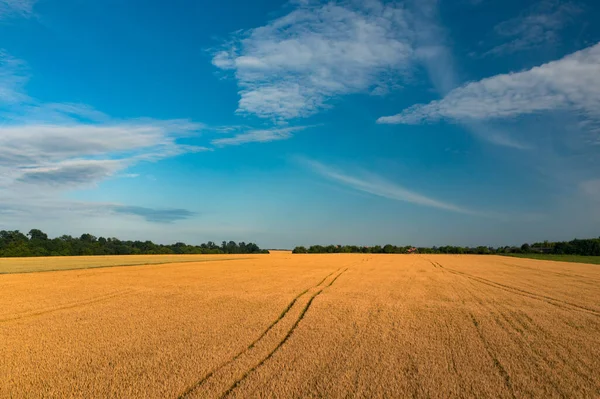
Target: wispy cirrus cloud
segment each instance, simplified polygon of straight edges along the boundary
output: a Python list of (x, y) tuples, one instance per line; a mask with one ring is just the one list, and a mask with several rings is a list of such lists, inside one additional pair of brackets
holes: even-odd
[[(179, 139), (197, 134), (205, 126), (188, 120), (115, 119), (84, 104), (60, 103), (43, 103), (29, 96), (24, 89), (29, 75), (25, 63), (10, 56), (4, 52), (0, 52), (0, 137), (0, 203), (5, 213), (12, 209), (17, 216), (25, 209), (60, 208), (51, 204), (63, 203), (70, 212), (89, 211), (92, 207), (105, 213), (126, 205), (113, 204), (107, 205), (90, 203), (86, 205), (62, 199), (67, 192), (93, 186), (124, 171), (139, 162), (151, 162), (185, 153), (207, 151), (206, 147), (181, 144)], [(159, 217), (145, 216), (131, 208), (129, 214), (142, 216), (149, 221), (159, 221)], [(178, 220), (177, 214), (172, 213), (173, 220)], [(53, 213), (65, 213), (54, 209)]]
[(355, 174), (349, 174), (316, 161), (308, 159), (302, 158), (298, 161), (314, 172), (332, 181), (349, 187), (353, 189), (381, 197), (393, 200), (406, 202), (422, 206), (430, 207), (458, 213), (480, 216), (485, 214), (420, 194), (415, 192), (372, 173), (362, 172)]
[(0, 213), (3, 217), (0, 224), (15, 222), (21, 224), (25, 222), (35, 225), (55, 221), (60, 227), (59, 231), (64, 232), (64, 225), (75, 224), (75, 221), (94, 221), (108, 228), (109, 235), (113, 233), (113, 229), (119, 225), (134, 222), (136, 218), (141, 218), (150, 224), (161, 223), (172, 223), (195, 217), (196, 213), (185, 209), (177, 208), (159, 208), (124, 205), (119, 203), (78, 201), (51, 196), (33, 194), (30, 198), (13, 197), (3, 196), (0, 205)]
[(152, 208), (136, 206), (114, 205), (109, 207), (114, 213), (139, 216), (150, 222), (161, 223), (172, 223), (176, 221), (187, 219), (195, 215), (195, 213), (188, 210), (175, 208)]
[(600, 47), (600, 43), (569, 55), (557, 61), (550, 62), (523, 72), (504, 74), (466, 84), (451, 91), (441, 100), (413, 106), (396, 115), (378, 118), (378, 123), (399, 124), (415, 124), (438, 121), (443, 119), (456, 120), (480, 120), (513, 118), (523, 115), (534, 114), (557, 110), (568, 110), (580, 113), (587, 118), (600, 118)]
[(0, 184), (6, 186), (16, 182), (42, 184), (57, 185), (77, 187), (83, 185), (88, 186), (93, 185), (141, 161), (154, 161), (187, 152), (195, 152), (209, 150), (204, 147), (182, 145), (177, 143), (177, 138), (192, 134), (200, 127), (188, 121), (156, 121), (136, 122), (130, 121), (99, 125), (80, 124), (58, 125), (53, 124), (41, 125), (5, 125), (0, 128)]
[(24, 92), (24, 85), (28, 79), (27, 75), (26, 66), (24, 62), (11, 56), (6, 52), (0, 48), (0, 111), (3, 107), (31, 100)]
[(21, 183), (34, 184), (37, 186), (59, 186), (82, 185), (102, 180), (111, 176), (118, 170), (124, 167), (121, 162), (113, 160), (77, 160), (62, 162), (56, 165), (41, 167), (25, 168), (16, 180)]
[(346, 94), (372, 91), (382, 93), (409, 69), (413, 52), (410, 42), (411, 32), (404, 9), (396, 3), (383, 4), (376, 0), (362, 3), (354, 2), (317, 4), (302, 1), (292, 12), (261, 27), (236, 33), (223, 48), (215, 53), (212, 61), (215, 66), (225, 71), (233, 71), (240, 90), (238, 113), (253, 114), (263, 118), (282, 120), (308, 116), (328, 107), (332, 98)]
[(576, 16), (582, 12), (582, 8), (574, 2), (555, 0), (543, 0), (534, 4), (518, 16), (503, 22), (494, 27), (494, 31), (497, 36), (508, 41), (496, 46), (485, 52), (482, 56), (499, 56), (532, 49), (545, 45), (556, 44), (560, 39), (559, 32), (569, 24), (573, 22)]
[[(449, 34), (440, 23), (438, 0), (420, 0), (412, 2), (410, 7), (413, 18), (413, 24), (415, 28), (416, 58), (426, 69), (433, 87), (443, 97), (461, 84), (456, 70), (454, 57), (449, 42)], [(528, 146), (513, 138), (506, 132), (483, 122), (467, 121), (462, 121), (461, 125), (468, 131), (475, 136), (496, 145), (522, 150), (530, 148)]]
[(33, 8), (37, 0), (0, 0), (0, 19), (13, 15), (28, 17), (33, 13)]
[(293, 133), (304, 130), (313, 126), (297, 126), (295, 127), (275, 128), (267, 129), (249, 130), (231, 137), (219, 138), (211, 141), (212, 144), (219, 147), (231, 145), (239, 145), (254, 142), (261, 142), (261, 143), (288, 139), (293, 137)]

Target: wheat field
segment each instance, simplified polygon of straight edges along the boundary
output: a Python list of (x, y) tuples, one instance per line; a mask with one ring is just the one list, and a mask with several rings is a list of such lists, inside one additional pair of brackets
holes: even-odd
[[(158, 264), (212, 261), (216, 259), (214, 255), (132, 255), (122, 256), (109, 255), (105, 256), (64, 256), (42, 257), (16, 258), (0, 258), (0, 274), (43, 272), (62, 271), (66, 270), (99, 268)], [(220, 256), (218, 259), (223, 260), (246, 259), (249, 255), (229, 255)]]
[[(361, 254), (296, 255), (277, 251), (270, 255), (207, 255), (200, 259), (146, 259), (148, 265), (0, 275), (0, 397), (233, 398), (264, 397), (360, 397), (369, 398), (436, 397), (510, 398), (533, 397), (600, 397), (600, 266), (492, 256), (446, 255), (383, 255)], [(86, 259), (68, 258), (69, 268), (84, 267)], [(112, 257), (110, 265), (133, 263), (130, 257)], [(28, 261), (2, 259), (2, 268), (15, 272), (9, 263)], [(36, 270), (61, 268), (38, 260)]]

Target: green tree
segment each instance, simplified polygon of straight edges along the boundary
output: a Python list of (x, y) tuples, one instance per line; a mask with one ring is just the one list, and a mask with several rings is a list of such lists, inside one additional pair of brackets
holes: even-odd
[(49, 240), (47, 234), (38, 229), (31, 229), (27, 235), (29, 236), (30, 240), (45, 241)]

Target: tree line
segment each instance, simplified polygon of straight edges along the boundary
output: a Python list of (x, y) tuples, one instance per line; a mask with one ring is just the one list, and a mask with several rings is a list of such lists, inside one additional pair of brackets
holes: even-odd
[(113, 238), (96, 237), (90, 234), (83, 234), (79, 237), (73, 237), (69, 235), (64, 235), (54, 238), (49, 238), (47, 234), (38, 229), (31, 229), (28, 234), (24, 234), (17, 230), (12, 231), (0, 230), (0, 257), (62, 256), (99, 255), (167, 254), (247, 254), (270, 253), (266, 250), (262, 250), (254, 243), (223, 241), (220, 246), (211, 241), (198, 245), (190, 245), (180, 242), (168, 245), (156, 244), (151, 241), (125, 241)]
[(293, 253), (377, 253), (401, 254), (414, 253), (439, 254), (508, 254), (515, 253), (528, 254), (543, 253), (547, 254), (568, 255), (600, 256), (600, 238), (594, 238), (592, 239), (576, 239), (566, 242), (551, 242), (547, 241), (530, 244), (526, 243), (518, 247), (513, 246), (495, 247), (480, 246), (474, 247), (451, 246), (429, 247), (397, 246), (389, 244), (382, 246), (330, 245), (326, 246), (318, 245), (314, 245), (307, 248), (303, 246), (294, 247)]

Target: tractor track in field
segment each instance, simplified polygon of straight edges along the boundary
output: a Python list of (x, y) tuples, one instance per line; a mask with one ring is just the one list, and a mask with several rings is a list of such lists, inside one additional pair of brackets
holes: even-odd
[(600, 318), (600, 312), (594, 309), (583, 306), (559, 299), (554, 298), (544, 295), (537, 294), (532, 292), (500, 283), (480, 277), (474, 276), (470, 274), (445, 267), (436, 262), (431, 262), (436, 264), (441, 268), (449, 272), (495, 288), (500, 289), (515, 294), (533, 299), (539, 300), (557, 307), (569, 310), (575, 310), (587, 313)]
[(236, 362), (241, 361), (243, 357), (251, 357), (254, 352), (258, 352), (266, 337), (281, 323), (288, 320), (290, 312), (299, 307), (300, 302), (305, 295), (309, 294), (310, 296), (291, 327), (286, 332), (282, 339), (279, 340), (273, 349), (269, 350), (266, 355), (261, 356), (260, 360), (243, 372), (238, 373), (234, 381), (226, 385), (228, 388), (223, 391), (219, 397), (224, 398), (230, 394), (253, 372), (261, 366), (273, 356), (285, 343), (289, 339), (304, 317), (315, 299), (326, 289), (330, 287), (348, 268), (344, 269), (340, 273), (341, 267), (326, 276), (318, 283), (308, 288), (297, 295), (287, 306), (277, 318), (253, 341), (229, 360), (216, 367), (178, 396), (178, 399), (188, 398), (196, 395), (200, 389), (209, 384), (213, 380), (217, 380), (220, 378), (226, 378), (228, 372), (227, 368), (234, 367)]
[(495, 352), (491, 347), (490, 342), (486, 339), (480, 326), (479, 322), (476, 318), (473, 313), (469, 312), (469, 315), (482, 344), (492, 361), (494, 366), (502, 378), (507, 389), (510, 393), (512, 398), (516, 398), (512, 384), (511, 378), (505, 367), (503, 365), (499, 360)]
[[(496, 308), (486, 305), (480, 296), (472, 290), (481, 290), (481, 286), (477, 287), (476, 283), (484, 283), (478, 279), (493, 283), (492, 281), (453, 270), (443, 266), (439, 263), (430, 261), (434, 267), (438, 267), (447, 272), (467, 278), (465, 282), (470, 282), (471, 288), (465, 285), (464, 289), (477, 303), (484, 313), (490, 315), (490, 319), (505, 333), (509, 336), (513, 343), (524, 353), (529, 353), (532, 359), (537, 373), (545, 375), (548, 385), (552, 387), (558, 397), (569, 397), (548, 372), (548, 368), (566, 367), (583, 382), (593, 385), (596, 393), (600, 393), (600, 385), (593, 380), (594, 369), (590, 368), (587, 364), (572, 360), (575, 358), (568, 345), (564, 345), (558, 340), (554, 340), (545, 329), (536, 323), (524, 311), (515, 311), (500, 303), (496, 303)], [(505, 368), (500, 362), (484, 337), (479, 321), (472, 312), (468, 312), (475, 328), (494, 364), (514, 397), (513, 385), (510, 376)], [(554, 348), (559, 346), (560, 350), (550, 352), (544, 351), (530, 343), (530, 336), (534, 336), (541, 341), (546, 342), (551, 341)], [(528, 295), (522, 295), (519, 288), (505, 289), (506, 285), (495, 283), (503, 287), (498, 287), (509, 293), (521, 295), (528, 298), (541, 300), (530, 295), (537, 296), (543, 298), (549, 298), (525, 291)], [(574, 305), (576, 309), (542, 300), (561, 309), (578, 310), (579, 306)], [(569, 305), (573, 304), (553, 298), (549, 299), (559, 302), (564, 302)]]
[(0, 319), (0, 323), (4, 323), (43, 315), (65, 310), (74, 309), (107, 301), (114, 298), (131, 295), (135, 290), (127, 289), (99, 296), (82, 301), (71, 303), (56, 307), (43, 309), (35, 311), (23, 313), (3, 318)]
[[(465, 309), (463, 312), (470, 320), (483, 347), (497, 372), (502, 379), (505, 387), (512, 398), (516, 399), (515, 391), (511, 377), (504, 365), (499, 360), (498, 355), (485, 335), (479, 320), (478, 320), (473, 312)], [(472, 290), (466, 289), (465, 291), (459, 290), (454, 285), (452, 285), (454, 291), (461, 299), (464, 306), (465, 297), (463, 293), (467, 292), (482, 308), (484, 306), (480, 298), (471, 291)], [(447, 272), (452, 273), (449, 269), (441, 265), (440, 263), (428, 260), (435, 268), (440, 268), (443, 273)], [(474, 285), (472, 281), (468, 280), (464, 280), (469, 282)]]
[[(484, 289), (476, 284), (474, 280), (464, 280), (471, 285), (469, 288), (466, 284), (463, 288), (475, 301), (483, 314), (488, 316), (488, 322), (492, 322), (503, 334), (506, 334), (506, 339), (519, 348), (522, 353), (528, 353), (532, 360), (531, 367), (535, 368), (538, 375), (543, 375), (547, 382), (548, 386), (552, 387), (558, 397), (564, 398), (566, 397), (560, 386), (551, 377), (544, 366), (552, 367), (556, 366), (548, 356), (540, 351), (537, 347), (530, 344), (524, 339), (526, 335), (523, 329), (513, 317), (509, 309), (499, 302), (493, 304), (493, 306), (486, 302), (481, 295), (485, 293)], [(483, 336), (483, 331), (480, 326), (483, 320), (476, 320), (474, 314), (470, 313), (473, 322), (478, 331), (480, 338), (485, 341), (485, 346), (500, 374), (506, 381), (510, 382), (510, 376), (498, 358), (496, 352), (491, 349), (490, 341), (485, 340)], [(512, 389), (512, 383), (506, 385)]]

